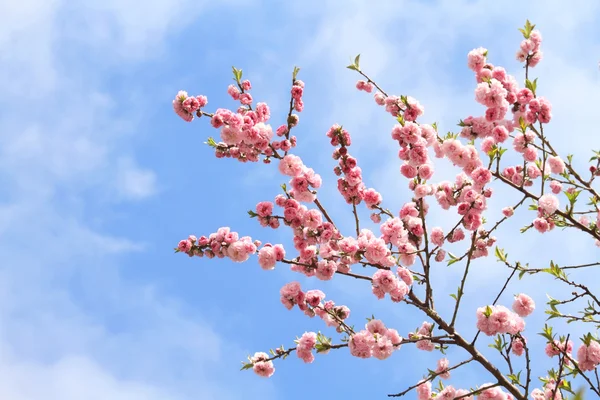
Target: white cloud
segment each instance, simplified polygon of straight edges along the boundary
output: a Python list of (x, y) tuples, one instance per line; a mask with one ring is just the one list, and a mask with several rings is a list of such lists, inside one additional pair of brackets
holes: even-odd
[(140, 199), (153, 195), (156, 191), (156, 175), (150, 170), (141, 169), (135, 165), (131, 159), (123, 159), (119, 160), (117, 172), (117, 185), (119, 193), (125, 198), (133, 200)]
[[(188, 0), (152, 0), (140, 6), (134, 1), (94, 1), (82, 3), (57, 0), (26, 0), (15, 2), (0, 2), (0, 106), (0, 183), (4, 187), (0, 196), (0, 356), (0, 397), (14, 400), (69, 399), (240, 399), (239, 390), (221, 381), (221, 360), (228, 353), (243, 354), (235, 343), (227, 342), (199, 315), (153, 287), (123, 277), (119, 261), (125, 254), (145, 249), (139, 238), (114, 237), (100, 231), (103, 215), (94, 207), (98, 202), (111, 205), (114, 200), (141, 200), (157, 193), (156, 174), (137, 159), (129, 141), (142, 115), (144, 104), (111, 94), (104, 77), (136, 63), (160, 56), (167, 35), (179, 32), (202, 14), (207, 2)], [(246, 396), (271, 398), (273, 387), (246, 374), (239, 379)]]

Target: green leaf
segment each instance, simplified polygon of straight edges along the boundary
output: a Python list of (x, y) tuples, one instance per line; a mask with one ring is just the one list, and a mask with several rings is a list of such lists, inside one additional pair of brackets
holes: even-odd
[(205, 143), (206, 144), (210, 146), (211, 147), (215, 148), (217, 147), (217, 143), (215, 141), (212, 137), (209, 137)]
[(358, 69), (353, 65), (347, 65), (349, 66), (345, 67), (351, 70), (358, 71)]
[(249, 210), (248, 213), (251, 218), (254, 218), (258, 216), (258, 214), (251, 210)]
[(485, 309), (484, 314), (486, 317), (490, 317), (493, 311), (491, 307), (488, 304)]
[(294, 66), (293, 73), (293, 81), (296, 81), (297, 76), (300, 70), (300, 68), (296, 66)]
[(507, 258), (506, 258), (507, 256), (504, 251), (504, 250), (496, 246), (495, 250), (495, 254), (499, 261), (506, 262)]
[(253, 364), (251, 363), (243, 363), (243, 367), (242, 365), (241, 371), (253, 368)]
[(355, 57), (354, 61), (354, 65), (355, 65), (357, 69), (361, 66), (359, 66), (360, 58), (360, 54), (359, 54)]

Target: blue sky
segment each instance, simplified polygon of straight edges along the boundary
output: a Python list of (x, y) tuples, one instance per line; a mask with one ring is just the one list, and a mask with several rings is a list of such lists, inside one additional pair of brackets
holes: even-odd
[[(277, 373), (268, 381), (238, 369), (247, 354), (286, 344), (308, 329), (335, 333), (278, 303), (279, 287), (292, 280), (300, 280), (305, 288), (323, 288), (331, 299), (352, 309), (351, 323), (359, 325), (373, 313), (405, 335), (424, 320), (406, 307), (376, 301), (366, 286), (339, 278), (329, 283), (305, 279), (283, 267), (265, 273), (254, 260), (242, 265), (220, 260), (189, 259), (171, 252), (178, 240), (190, 234), (208, 234), (223, 225), (265, 241), (289, 243), (288, 231), (263, 230), (245, 213), (260, 201), (274, 198), (283, 179), (271, 165), (242, 165), (230, 160), (217, 160), (203, 142), (217, 133), (203, 120), (187, 125), (172, 113), (171, 100), (179, 89), (209, 96), (209, 107), (235, 107), (225, 92), (234, 64), (252, 81), (254, 99), (270, 103), (275, 126), (283, 121), (293, 65), (301, 66), (300, 78), (306, 82), (305, 107), (298, 130), (298, 154), (323, 177), (322, 200), (341, 227), (351, 233), (351, 213), (337, 193), (325, 131), (334, 123), (344, 124), (356, 140), (352, 150), (363, 167), (367, 184), (380, 190), (388, 207), (396, 211), (408, 197), (389, 135), (393, 122), (368, 96), (353, 89), (357, 76), (345, 68), (351, 58), (361, 52), (361, 64), (389, 93), (413, 95), (425, 106), (424, 122), (437, 121), (443, 131), (455, 130), (458, 119), (483, 112), (473, 99), (473, 79), (465, 64), (467, 51), (478, 46), (488, 47), (492, 62), (523, 78), (514, 54), (521, 39), (517, 30), (528, 17), (543, 31), (545, 59), (534, 72), (540, 79), (537, 89), (553, 102), (554, 115), (549, 134), (562, 154), (576, 153), (584, 163), (589, 147), (599, 148), (596, 118), (600, 95), (600, 3), (590, 0), (569, 8), (559, 1), (506, 2), (468, 1), (305, 1), (298, 4), (270, 1), (147, 0), (141, 8), (135, 1), (24, 0), (0, 3), (0, 326), (0, 398), (19, 400), (125, 399), (129, 400), (357, 398), (397, 392), (414, 382), (437, 361), (437, 355), (417, 353), (407, 346), (387, 361), (353, 359), (343, 351), (333, 352), (306, 366), (294, 356), (276, 365)], [(514, 233), (532, 217), (521, 213), (521, 220), (508, 223), (496, 236), (512, 258), (542, 266), (548, 262), (547, 249), (556, 250), (555, 262), (597, 261), (599, 252), (587, 238), (555, 231), (543, 237), (530, 233), (521, 238)], [(492, 302), (489, 293), (507, 273), (491, 259), (477, 261), (463, 312), (464, 332), (472, 331), (475, 307)], [(508, 305), (512, 294), (526, 290), (542, 306), (547, 292), (559, 291), (549, 280), (519, 281), (505, 296)], [(435, 277), (440, 300), (453, 290), (461, 269), (441, 267)], [(455, 373), (454, 386), (481, 384), (489, 380), (480, 369)], [(513, 194), (500, 192), (489, 205), (497, 210), (519, 200)], [(544, 320), (541, 311), (529, 320), (531, 341)], [(453, 223), (446, 214), (431, 212), (442, 227)], [(450, 362), (461, 361), (466, 355), (451, 351)], [(550, 366), (539, 348), (536, 357)], [(442, 313), (451, 305), (438, 300)]]

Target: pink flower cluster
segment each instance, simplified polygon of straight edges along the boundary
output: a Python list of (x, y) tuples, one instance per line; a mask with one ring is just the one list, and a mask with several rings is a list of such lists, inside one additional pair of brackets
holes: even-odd
[(267, 242), (258, 252), (258, 262), (262, 269), (267, 270), (271, 270), (275, 268), (276, 262), (282, 261), (285, 256), (285, 252), (284, 247), (280, 244), (274, 245), (274, 246)]
[[(510, 394), (505, 392), (499, 387), (491, 387), (481, 392), (477, 396), (477, 400), (513, 400), (513, 396)], [(493, 384), (489, 383), (486, 383), (479, 386), (482, 387), (486, 387), (493, 386)]]
[[(566, 353), (571, 356), (573, 349), (574, 344), (570, 339), (567, 343), (565, 340), (555, 340), (546, 344), (545, 353), (550, 357), (554, 357)], [(571, 362), (565, 358), (565, 362), (568, 366)]]
[(553, 215), (559, 208), (559, 200), (555, 195), (551, 194), (544, 194), (539, 198), (538, 203), (538, 207), (537, 218), (533, 220), (533, 225), (535, 229), (541, 233), (544, 233), (550, 231), (555, 227), (555, 223), (553, 219)]
[(305, 332), (301, 337), (301, 338), (296, 341), (297, 345), (296, 350), (297, 356), (301, 359), (306, 363), (312, 363), (315, 358), (312, 352), (316, 344), (317, 340), (317, 334), (314, 332)]
[[(428, 147), (434, 146), (437, 142), (437, 132), (431, 125), (423, 124), (420, 125), (414, 122), (409, 121), (394, 126), (391, 133), (392, 139), (397, 141), (401, 147), (398, 153), (399, 158), (404, 162), (400, 169), (401, 174), (408, 179), (419, 178), (423, 181), (431, 179), (434, 172), (434, 168), (429, 157)], [(416, 193), (418, 199), (432, 193), (432, 189), (420, 188), (421, 193)], [(416, 191), (416, 186), (410, 188)]]
[(513, 337), (511, 348), (512, 353), (517, 356), (522, 356), (522, 353), (523, 355), (525, 349), (526, 339), (522, 337)]
[(177, 251), (185, 253), (191, 256), (205, 256), (209, 258), (223, 258), (227, 257), (236, 262), (243, 262), (248, 260), (251, 254), (255, 254), (260, 243), (257, 241), (253, 242), (251, 238), (246, 236), (240, 238), (237, 232), (231, 231), (229, 227), (223, 227), (218, 229), (216, 233), (211, 234), (207, 237), (202, 235), (199, 239), (192, 235), (178, 243)]
[[(474, 179), (469, 179), (467, 175), (463, 173), (457, 175), (456, 180), (454, 184), (448, 181), (440, 182), (436, 187), (435, 197), (439, 205), (444, 209), (456, 206), (458, 214), (462, 216), (462, 223), (463, 227), (470, 231), (474, 231), (481, 227), (483, 220), (482, 214), (487, 208), (487, 198), (491, 197), (492, 191), (484, 186), (491, 181), (491, 173), (486, 169), (482, 167), (477, 167), (471, 174)], [(465, 237), (461, 234), (456, 240), (461, 240)]]
[(521, 42), (520, 47), (516, 54), (516, 59), (521, 62), (525, 62), (530, 67), (534, 67), (542, 60), (543, 54), (540, 48), (542, 40), (542, 35), (538, 30), (534, 30), (530, 32), (529, 37), (527, 37)]
[(348, 153), (347, 147), (351, 145), (351, 138), (349, 133), (336, 124), (328, 130), (327, 135), (331, 140), (332, 145), (340, 148), (336, 148), (333, 154), (333, 158), (339, 161), (339, 165), (334, 168), (334, 173), (338, 176), (343, 176), (337, 181), (338, 190), (348, 204), (359, 205), (363, 199), (369, 209), (373, 209), (381, 204), (382, 200), (381, 194), (374, 189), (366, 189), (362, 179), (362, 170), (357, 164), (357, 160)]
[[(442, 390), (437, 393), (433, 393), (431, 381), (423, 381), (416, 387), (417, 397), (418, 400), (452, 400), (458, 398), (468, 400), (472, 400), (474, 396), (465, 396), (471, 391), (464, 389), (457, 389), (452, 386), (445, 386)], [(502, 400), (508, 400), (508, 397), (503, 397)]]
[(432, 352), (435, 348), (435, 344), (432, 341), (426, 338), (432, 336), (433, 324), (426, 321), (424, 321), (420, 328), (415, 332), (408, 333), (409, 339), (419, 339), (424, 338), (416, 342), (416, 348), (420, 350)]
[(512, 307), (515, 312), (521, 317), (526, 317), (532, 314), (535, 309), (535, 304), (533, 300), (530, 296), (521, 293), (516, 296)]
[(507, 333), (513, 335), (522, 332), (525, 328), (525, 321), (520, 316), (501, 305), (482, 307), (477, 309), (477, 328), (485, 334), (491, 336), (498, 334), (503, 334)]
[(435, 371), (435, 373), (442, 379), (446, 379), (444, 380), (450, 379), (450, 373), (448, 370), (449, 366), (449, 362), (447, 358), (441, 358), (437, 363), (437, 367)]
[(301, 202), (312, 202), (316, 199), (316, 195), (312, 192), (311, 188), (317, 189), (321, 186), (322, 182), (320, 175), (316, 174), (312, 168), (309, 168), (304, 165), (300, 157), (290, 154), (288, 154), (279, 161), (279, 171), (284, 175), (292, 177), (289, 183), (291, 187), (291, 189), (289, 193), (292, 197)]
[[(471, 51), (467, 56), (469, 68), (474, 71), (478, 84), (475, 90), (475, 100), (486, 107), (485, 120), (490, 123), (498, 123), (500, 127), (504, 124), (503, 120), (511, 105), (517, 101), (518, 84), (514, 76), (508, 74), (503, 67), (495, 67), (491, 64), (487, 63), (487, 50), (480, 48)], [(484, 127), (488, 137), (495, 125), (488, 125)], [(479, 136), (484, 132), (479, 131)], [(480, 130), (475, 128), (476, 131)]]
[[(199, 117), (206, 115), (211, 117), (210, 123), (215, 128), (220, 129), (220, 135), (222, 142), (210, 144), (215, 148), (215, 153), (218, 158), (234, 158), (242, 162), (258, 162), (261, 155), (266, 157), (264, 160), (267, 164), (279, 149), (287, 153), (292, 148), (296, 146), (296, 136), (289, 137), (289, 129), (297, 124), (299, 119), (297, 115), (289, 113), (287, 125), (282, 125), (276, 130), (277, 137), (284, 137), (280, 140), (273, 140), (274, 135), (271, 126), (265, 123), (270, 120), (270, 110), (268, 104), (260, 102), (256, 104), (256, 108), (252, 109), (253, 98), (248, 92), (252, 86), (249, 80), (244, 80), (236, 85), (229, 85), (227, 92), (234, 100), (239, 101), (241, 105), (236, 112), (221, 108), (217, 109), (213, 115), (204, 112), (200, 109), (206, 106), (207, 100), (205, 96), (189, 97), (187, 92), (180, 91), (173, 102), (174, 111), (187, 122), (193, 121), (194, 113)], [(299, 112), (303, 109), (302, 97), (304, 84), (301, 80), (294, 80), (291, 92), (293, 108)]]
[(304, 293), (301, 289), (301, 285), (297, 282), (292, 282), (283, 286), (280, 291), (280, 299), (282, 304), (290, 311), (295, 305), (308, 316), (311, 318), (317, 315), (325, 322), (326, 326), (335, 327), (339, 332), (343, 331), (342, 323), (350, 316), (350, 309), (345, 306), (336, 306), (332, 300), (324, 302), (325, 294), (319, 290), (310, 290)]
[(374, 87), (372, 83), (369, 81), (359, 80), (356, 84), (356, 88), (359, 90), (364, 91), (368, 93), (371, 93)]
[[(299, 80), (294, 80), (293, 85), (291, 91), (292, 100), (293, 104), (293, 109), (298, 112), (303, 112), (304, 104), (302, 98), (304, 90), (305, 85), (303, 81)], [(291, 120), (287, 122), (292, 126), (296, 125), (298, 116), (291, 116)]]
[(417, 100), (409, 96), (386, 96), (381, 93), (376, 93), (374, 97), (376, 104), (381, 106), (385, 106), (385, 111), (395, 117), (402, 116), (405, 121), (416, 121), (416, 119), (424, 113), (424, 108)]
[(269, 355), (263, 352), (256, 352), (250, 360), (253, 365), (253, 371), (258, 375), (262, 377), (270, 377), (274, 374), (275, 370), (273, 362), (269, 360)]
[(207, 97), (202, 95), (194, 97), (188, 95), (187, 91), (179, 91), (173, 101), (173, 108), (176, 114), (182, 118), (185, 122), (191, 122), (194, 118), (195, 113), (199, 118), (202, 114), (201, 108), (206, 106), (208, 102)]
[(531, 393), (531, 398), (534, 400), (562, 400), (563, 398), (561, 391), (558, 389), (560, 386), (554, 378), (546, 378), (543, 390), (536, 388)]
[(388, 294), (393, 302), (398, 302), (402, 301), (409, 291), (409, 287), (406, 282), (398, 278), (391, 270), (380, 269), (373, 274), (372, 281), (372, 290), (375, 296), (379, 299), (384, 298), (385, 294)]
[(580, 346), (577, 352), (577, 360), (579, 367), (582, 371), (593, 371), (600, 363), (600, 345), (597, 341), (592, 339), (588, 345), (582, 344), (584, 345)]
[(400, 349), (402, 343), (402, 339), (396, 330), (386, 328), (382, 321), (373, 319), (367, 323), (365, 329), (358, 332), (351, 336), (348, 344), (351, 355), (361, 358), (367, 358), (374, 357), (378, 359), (383, 360), (391, 356), (394, 351)]

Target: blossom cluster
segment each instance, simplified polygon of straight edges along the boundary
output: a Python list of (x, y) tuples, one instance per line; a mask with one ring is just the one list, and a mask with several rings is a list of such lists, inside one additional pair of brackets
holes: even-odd
[(327, 137), (330, 138), (331, 144), (337, 147), (333, 153), (333, 159), (339, 160), (339, 164), (334, 169), (334, 173), (338, 176), (343, 176), (337, 181), (338, 190), (348, 204), (358, 205), (364, 200), (368, 208), (372, 209), (380, 205), (382, 201), (382, 195), (374, 189), (366, 189), (362, 179), (362, 170), (357, 164), (357, 160), (348, 153), (348, 148), (351, 144), (351, 137), (349, 133), (340, 126), (336, 124), (331, 127), (327, 133)]
[(208, 102), (206, 96), (190, 96), (184, 91), (179, 91), (173, 102), (174, 112), (187, 122), (191, 122), (195, 115), (199, 117), (204, 115), (210, 117), (210, 122), (213, 127), (220, 130), (221, 142), (217, 143), (211, 140), (209, 144), (215, 148), (215, 153), (218, 158), (233, 158), (243, 162), (254, 162), (259, 161), (261, 154), (266, 162), (270, 162), (271, 157), (282, 158), (276, 151), (281, 150), (287, 153), (292, 148), (296, 146), (296, 137), (289, 135), (291, 128), (297, 125), (299, 118), (296, 114), (292, 114), (292, 109), (301, 112), (304, 106), (302, 100), (304, 82), (295, 79), (291, 90), (292, 104), (286, 123), (277, 128), (275, 134), (281, 140), (276, 140), (272, 127), (267, 123), (270, 119), (271, 115), (269, 106), (263, 102), (256, 103), (255, 109), (252, 108), (253, 98), (249, 92), (252, 86), (249, 80), (240, 81), (241, 71), (234, 69), (234, 76), (237, 81), (237, 85), (229, 85), (227, 92), (235, 101), (240, 102), (240, 107), (235, 111), (223, 108), (219, 108), (212, 114), (202, 111)]
[(327, 327), (334, 327), (341, 332), (345, 330), (343, 325), (345, 320), (350, 316), (350, 309), (346, 306), (336, 306), (332, 300), (324, 301), (325, 295), (321, 290), (310, 290), (306, 292), (302, 291), (300, 283), (296, 282), (290, 282), (282, 287), (280, 291), (280, 302), (290, 311), (295, 305), (308, 316), (312, 318), (316, 315), (321, 318)]
[[(426, 381), (422, 381), (416, 388), (417, 396), (417, 400), (430, 400), (434, 399), (451, 400), (457, 398), (468, 400), (472, 400), (475, 395), (468, 395), (472, 391), (465, 389), (458, 389), (450, 385), (444, 387), (435, 393), (430, 380)], [(505, 392), (500, 388), (488, 383), (479, 386), (488, 389), (481, 390), (477, 395), (477, 400), (512, 400), (513, 397), (508, 393)]]
[(349, 349), (351, 355), (361, 358), (367, 358), (374, 357), (378, 359), (383, 360), (391, 356), (394, 351), (400, 349), (402, 342), (402, 338), (395, 329), (387, 328), (381, 320), (372, 319), (366, 325), (364, 329), (352, 335), (349, 341)]

